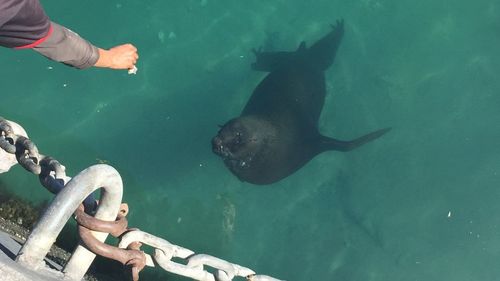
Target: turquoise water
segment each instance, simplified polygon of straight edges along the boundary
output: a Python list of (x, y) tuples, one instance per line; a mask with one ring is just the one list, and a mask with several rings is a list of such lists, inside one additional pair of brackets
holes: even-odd
[[(124, 199), (130, 206), (129, 224), (200, 253), (211, 254), (249, 267), (260, 273), (291, 281), (308, 280), (361, 280), (365, 281), (410, 280), (496, 280), (500, 278), (500, 221), (498, 217), (500, 193), (500, 81), (497, 77), (500, 70), (500, 2), (492, 0), (465, 1), (433, 0), (277, 1), (186, 0), (179, 1), (42, 1), (53, 20), (73, 29), (99, 46), (106, 47), (131, 41), (140, 51), (139, 73), (134, 77), (122, 72), (97, 69), (79, 71), (49, 61), (29, 51), (0, 50), (0, 115), (22, 124), (41, 151), (61, 160), (70, 176), (99, 161), (106, 161), (120, 171), (125, 183)], [(255, 186), (239, 182), (211, 151), (210, 140), (218, 130), (217, 126), (237, 115), (264, 74), (251, 71), (251, 48), (263, 45), (281, 50), (294, 50), (302, 39), (311, 42), (325, 34), (338, 17), (346, 20), (346, 32), (334, 66), (327, 71), (327, 97), (319, 127), (325, 135), (348, 139), (378, 128), (390, 126), (394, 130), (380, 139), (350, 153), (331, 152), (322, 154), (292, 176), (272, 186)], [(0, 177), (2, 183), (28, 199), (40, 201), (52, 198), (33, 177), (18, 167)], [(187, 280), (162, 273), (160, 269), (145, 269), (143, 280)]]

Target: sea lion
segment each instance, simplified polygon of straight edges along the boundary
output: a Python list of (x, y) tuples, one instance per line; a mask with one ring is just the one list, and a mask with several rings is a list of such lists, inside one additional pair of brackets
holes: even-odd
[(329, 150), (348, 151), (378, 138), (387, 132), (390, 128), (381, 129), (350, 141), (343, 141), (321, 135), (318, 129), (318, 122), (324, 102), (326, 92), (324, 72), (333, 62), (344, 32), (344, 22), (339, 20), (329, 33), (310, 47), (306, 47), (303, 41), (295, 52), (263, 52), (255, 49), (256, 61), (251, 67), (255, 70), (270, 72), (256, 88), (240, 116), (229, 121), (221, 127), (218, 133), (212, 140), (212, 151), (221, 157), (231, 172), (243, 181), (261, 185), (274, 183), (292, 174), (320, 153)]

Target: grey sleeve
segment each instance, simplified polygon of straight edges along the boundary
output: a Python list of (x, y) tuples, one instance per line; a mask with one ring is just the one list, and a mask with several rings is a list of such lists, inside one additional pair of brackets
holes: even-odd
[(84, 39), (74, 32), (64, 27), (53, 22), (51, 22), (53, 30), (51, 35), (45, 41), (33, 48), (37, 52), (50, 59), (56, 61), (72, 66), (79, 69), (84, 69), (93, 66), (97, 61), (99, 57), (98, 48), (92, 45), (91, 43)]

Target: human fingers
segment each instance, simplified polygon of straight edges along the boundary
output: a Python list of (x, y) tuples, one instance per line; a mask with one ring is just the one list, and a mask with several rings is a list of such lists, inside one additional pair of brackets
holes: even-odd
[(134, 51), (135, 52), (137, 52), (137, 48), (133, 45), (129, 43), (123, 45), (124, 47)]

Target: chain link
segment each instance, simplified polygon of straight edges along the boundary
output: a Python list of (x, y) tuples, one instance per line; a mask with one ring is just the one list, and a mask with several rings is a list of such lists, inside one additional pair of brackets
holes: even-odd
[[(185, 259), (194, 254), (194, 252), (188, 249), (172, 244), (166, 240), (155, 236), (143, 231), (137, 230), (131, 230), (122, 236), (119, 243), (118, 248), (127, 248), (131, 243), (135, 242), (139, 242), (150, 246), (156, 249), (160, 249), (169, 256), (169, 258), (177, 257)], [(150, 255), (146, 254), (147, 263), (146, 264), (147, 266), (154, 267), (153, 259)]]
[[(87, 249), (96, 254), (119, 261), (126, 266), (130, 267), (133, 281), (139, 280), (139, 272), (146, 266), (155, 267), (155, 262), (166, 271), (200, 281), (231, 281), (236, 277), (243, 277), (250, 281), (282, 281), (265, 275), (258, 275), (251, 269), (205, 254), (196, 254), (191, 250), (175, 245), (164, 239), (136, 229), (127, 229), (128, 224), (125, 216), (128, 211), (128, 205), (118, 216), (116, 221), (103, 221), (86, 214), (87, 208), (95, 209), (96, 200), (89, 196), (75, 212), (75, 218), (79, 225), (79, 234)], [(59, 193), (72, 178), (66, 176), (65, 167), (54, 158), (40, 154), (36, 145), (26, 137), (15, 134), (6, 119), (0, 117), (0, 148), (11, 154), (15, 154), (18, 162), (28, 171), (39, 176), (40, 183), (54, 194)], [(92, 231), (104, 232), (120, 238), (118, 247), (112, 246), (99, 241), (93, 236)], [(142, 243), (154, 248), (154, 257), (140, 250)], [(215, 269), (215, 273), (207, 272), (206, 267)], [(172, 260), (173, 258), (180, 259), (185, 263), (179, 263)]]
[[(53, 194), (57, 194), (66, 184), (71, 178), (66, 176), (65, 168), (60, 162), (53, 158), (39, 153), (37, 146), (29, 138), (14, 133), (12, 127), (7, 120), (0, 116), (0, 149), (3, 149), (6, 153), (15, 154), (17, 161), (23, 168), (32, 173), (39, 176), (40, 183)], [(96, 204), (93, 194), (84, 200), (85, 209), (91, 212), (95, 210)]]
[[(229, 281), (238, 276), (247, 278), (252, 281), (281, 281), (278, 279), (263, 275), (258, 275), (251, 269), (223, 260), (219, 258), (204, 254), (195, 254), (191, 250), (172, 244), (166, 240), (145, 232), (138, 230), (128, 232), (122, 236), (118, 247), (122, 248), (126, 248), (130, 243), (137, 242), (148, 245), (155, 248), (155, 253), (153, 258), (146, 254), (148, 260), (147, 265), (154, 266), (153, 260), (166, 271), (179, 275), (202, 281)], [(187, 264), (183, 264), (172, 261), (172, 258), (182, 258)], [(213, 274), (205, 270), (205, 266), (216, 269), (216, 273)]]
[(16, 151), (15, 155), (20, 165), (28, 171), (38, 176), (41, 172), (41, 167), (39, 164), (40, 158), (44, 156), (39, 154), (37, 146), (29, 139), (23, 136), (18, 136), (15, 141)]
[(14, 144), (15, 143), (13, 137), (14, 133), (12, 128), (8, 122), (7, 121), (7, 120), (0, 116), (0, 148), (7, 152), (8, 153), (13, 154), (16, 152), (16, 148)]
[(58, 162), (58, 161), (51, 157), (47, 156), (40, 161), (41, 171), (39, 175), (39, 179), (41, 184), (48, 190), (52, 193), (57, 194), (65, 185), (71, 178), (67, 177), (65, 171), (65, 167)]

